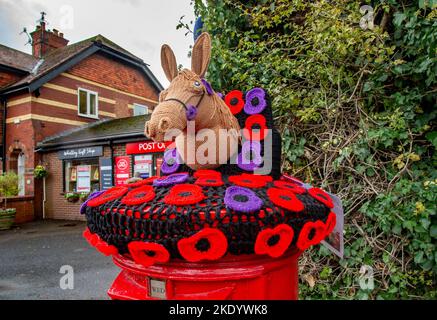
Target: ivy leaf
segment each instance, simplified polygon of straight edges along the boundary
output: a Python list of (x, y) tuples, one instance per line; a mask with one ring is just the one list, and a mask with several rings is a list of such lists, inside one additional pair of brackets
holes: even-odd
[(394, 19), (393, 21), (394, 25), (398, 27), (402, 25), (403, 20), (405, 20), (406, 16), (404, 13), (395, 13), (394, 15)]
[(437, 238), (437, 225), (432, 225), (430, 228), (430, 236), (434, 238)]
[(433, 131), (431, 132), (430, 132), (425, 135), (426, 139), (430, 141), (436, 149), (437, 147), (437, 131)]

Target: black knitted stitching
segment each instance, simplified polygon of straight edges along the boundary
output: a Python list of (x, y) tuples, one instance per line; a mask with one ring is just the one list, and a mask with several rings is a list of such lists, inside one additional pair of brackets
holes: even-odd
[[(156, 195), (152, 201), (136, 206), (128, 206), (121, 203), (121, 198), (106, 203), (98, 207), (86, 207), (86, 216), (89, 229), (100, 236), (105, 241), (117, 247), (120, 253), (127, 253), (127, 243), (134, 241), (148, 241), (158, 243), (165, 246), (173, 258), (181, 258), (177, 248), (177, 243), (180, 239), (189, 237), (205, 227), (216, 227), (224, 233), (228, 241), (228, 251), (233, 255), (253, 253), (255, 241), (259, 231), (265, 228), (272, 228), (281, 223), (285, 223), (291, 226), (294, 231), (293, 245), (295, 245), (301, 229), (306, 222), (321, 220), (325, 223), (330, 210), (324, 205), (307, 194), (296, 195), (304, 205), (305, 209), (297, 213), (281, 209), (274, 205), (267, 196), (267, 189), (274, 185), (269, 182), (265, 188), (252, 189), (264, 202), (264, 217), (260, 217), (260, 211), (252, 213), (236, 212), (226, 207), (223, 200), (227, 186), (233, 185), (224, 177), (225, 185), (217, 187), (202, 187), (205, 196), (204, 200), (193, 205), (177, 206), (164, 204), (163, 199), (172, 187), (154, 187)], [(132, 210), (132, 218), (126, 214), (128, 210)], [(193, 183), (195, 179), (190, 177), (187, 183)], [(135, 218), (135, 212), (140, 212), (140, 218)], [(220, 211), (224, 209), (224, 215), (220, 217)], [(250, 216), (254, 216), (254, 221), (250, 221)], [(211, 217), (213, 212), (216, 218)], [(123, 214), (119, 212), (125, 210)], [(204, 213), (203, 218), (200, 213)]]

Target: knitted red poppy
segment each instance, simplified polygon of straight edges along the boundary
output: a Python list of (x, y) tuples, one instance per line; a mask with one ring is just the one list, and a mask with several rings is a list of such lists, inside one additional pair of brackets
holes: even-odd
[(116, 186), (118, 187), (113, 187), (107, 190), (102, 194), (99, 196), (88, 201), (87, 205), (91, 207), (96, 207), (101, 205), (105, 203), (116, 199), (121, 197), (122, 196), (127, 192), (128, 192), (128, 188), (124, 186)]
[(248, 140), (252, 140), (259, 141), (264, 140), (268, 132), (268, 130), (266, 124), (266, 120), (264, 116), (260, 114), (250, 115), (246, 120), (245, 125), (243, 132), (244, 137)]
[(118, 254), (118, 249), (113, 245), (109, 245), (108, 243), (103, 240), (99, 238), (95, 246), (98, 251), (106, 256)]
[(146, 267), (150, 266), (156, 263), (164, 263), (168, 261), (170, 257), (170, 255), (166, 248), (162, 245), (157, 243), (137, 241), (133, 241), (128, 244), (128, 249), (132, 257), (135, 262), (142, 265)]
[(306, 193), (306, 189), (302, 187), (295, 183), (291, 182), (287, 182), (280, 180), (278, 180), (273, 182), (274, 186), (281, 189), (285, 189), (297, 194), (302, 194)]
[(303, 227), (299, 235), (296, 245), (301, 251), (305, 250), (311, 246), (311, 245), (315, 245), (319, 243), (324, 239), (325, 235), (325, 225), (322, 221), (318, 220), (316, 222), (308, 221)]
[(129, 192), (126, 196), (122, 198), (121, 202), (124, 204), (131, 206), (138, 205), (143, 203), (148, 202), (155, 198), (155, 194), (154, 189), (151, 185), (143, 185), (143, 186), (135, 189)]
[(264, 180), (266, 183), (270, 182), (274, 181), (273, 180), (272, 176), (266, 175), (253, 174), (245, 173), (240, 174), (243, 176), (253, 177), (254, 175), (256, 179), (260, 180)]
[(152, 184), (154, 180), (158, 178), (157, 176), (153, 176), (139, 181), (127, 184), (126, 183), (126, 187), (131, 188), (133, 188), (140, 187), (140, 186)]
[(224, 101), (231, 111), (233, 115), (240, 113), (243, 108), (245, 103), (243, 98), (243, 94), (241, 91), (237, 90), (233, 90), (228, 93), (225, 97)]
[(188, 238), (181, 239), (177, 244), (179, 252), (184, 259), (191, 262), (197, 262), (203, 260), (216, 260), (222, 257), (226, 253), (228, 245), (226, 236), (220, 230), (213, 228), (205, 228)]
[(299, 212), (304, 210), (304, 204), (298, 199), (294, 193), (288, 190), (284, 189), (272, 188), (267, 189), (267, 194), (270, 200), (276, 205), (290, 211)]
[(325, 223), (325, 236), (327, 236), (332, 232), (336, 225), (336, 215), (335, 213), (331, 211), (329, 214)]
[(229, 176), (228, 178), (229, 182), (230, 182), (236, 185), (249, 188), (260, 188), (266, 186), (267, 182), (267, 181), (264, 176), (260, 175), (248, 174), (240, 174), (242, 175)]
[(205, 186), (221, 186), (224, 184), (221, 178), (222, 177), (218, 177), (210, 176), (212, 177), (200, 176), (195, 182), (196, 185)]
[(216, 177), (221, 178), (221, 173), (215, 170), (207, 169), (201, 169), (199, 170), (198, 170), (193, 173), (193, 177), (195, 178), (206, 177)]
[(84, 232), (83, 231), (83, 236), (91, 246), (95, 246), (99, 239), (99, 236), (96, 234), (90, 233), (92, 232), (88, 229), (90, 228), (86, 228)]
[(258, 233), (254, 249), (256, 254), (267, 254), (272, 257), (275, 258), (280, 256), (287, 250), (293, 239), (294, 234), (293, 230), (289, 225), (285, 224), (278, 224), (274, 229), (267, 228)]
[(204, 199), (204, 195), (201, 187), (197, 185), (185, 184), (179, 184), (173, 186), (170, 190), (168, 194), (164, 198), (164, 203), (171, 205), (176, 205), (180, 206), (194, 204)]
[(319, 188), (310, 188), (309, 190), (308, 188), (308, 193), (314, 198), (325, 205), (329, 208), (331, 209), (335, 206), (334, 205), (331, 198), (330, 197), (325, 191)]

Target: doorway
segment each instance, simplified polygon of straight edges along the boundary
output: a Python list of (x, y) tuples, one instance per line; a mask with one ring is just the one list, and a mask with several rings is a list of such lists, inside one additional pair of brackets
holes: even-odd
[(25, 156), (21, 149), (16, 149), (11, 153), (10, 157), (9, 166), (9, 170), (16, 173), (18, 177), (18, 182), (19, 194), (17, 195), (21, 196), (25, 195)]

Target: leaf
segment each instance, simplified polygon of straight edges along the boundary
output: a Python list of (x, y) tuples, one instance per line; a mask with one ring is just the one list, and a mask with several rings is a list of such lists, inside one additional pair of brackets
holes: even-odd
[(430, 228), (430, 236), (434, 238), (437, 238), (437, 225), (432, 225)]
[(426, 139), (432, 143), (435, 148), (437, 148), (437, 131), (434, 131), (430, 132), (425, 135)]
[(394, 25), (399, 27), (402, 23), (404, 19), (405, 21), (406, 15), (403, 13), (396, 13), (395, 12), (393, 21)]
[(422, 263), (424, 261), (423, 256), (424, 255), (423, 251), (420, 251), (416, 253), (414, 257), (414, 262), (420, 264), (418, 263)]
[(307, 274), (303, 276), (304, 280), (307, 282), (311, 289), (312, 288), (315, 286), (315, 281), (314, 277), (310, 274)]

